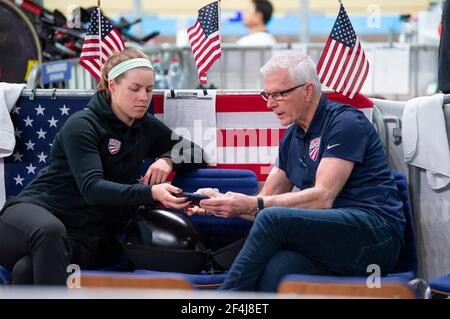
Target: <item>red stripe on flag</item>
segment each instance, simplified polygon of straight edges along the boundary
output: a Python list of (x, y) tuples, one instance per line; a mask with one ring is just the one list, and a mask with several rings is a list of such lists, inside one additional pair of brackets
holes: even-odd
[(328, 84), (324, 82), (326, 78), (332, 63), (334, 55), (335, 55), (338, 48), (338, 45), (336, 44), (334, 45), (328, 60), (326, 63), (325, 68), (323, 72), (322, 76), (320, 79), (320, 81), (326, 85)]
[(237, 95), (218, 95), (216, 98), (216, 112), (272, 112), (272, 110), (267, 107), (267, 102), (263, 100), (259, 94), (242, 94)]
[[(344, 84), (341, 89), (340, 92), (341, 93), (348, 89), (347, 88), (351, 86), (352, 83), (350, 81), (353, 75), (354, 71), (359, 59), (360, 59), (361, 51), (362, 49), (360, 45), (358, 43), (357, 47), (357, 51), (351, 65), (348, 65), (349, 70), (345, 79), (344, 80)], [(354, 78), (351, 80), (354, 81)]]
[(344, 75), (345, 71), (349, 64), (348, 64), (351, 57), (352, 50), (348, 50), (348, 49), (344, 47), (343, 49), (342, 56), (336, 65), (338, 69), (340, 66), (340, 72), (337, 72), (339, 70), (337, 69), (336, 68), (336, 74), (334, 74), (333, 79), (337, 78), (334, 84), (334, 87), (337, 87), (339, 83), (341, 83), (343, 75)]
[(121, 49), (121, 45), (114, 36), (107, 36), (109, 37), (106, 37), (110, 39), (112, 43), (107, 45), (114, 51), (119, 51)]
[(361, 61), (359, 65), (357, 71), (356, 69), (356, 74), (352, 80), (352, 81), (350, 84), (350, 89), (348, 90), (346, 95), (349, 96), (352, 92), (354, 89), (360, 74), (364, 66), (366, 59), (363, 51), (362, 50), (360, 54), (361, 56)]
[[(338, 47), (340, 50), (338, 57), (336, 60), (336, 62), (334, 65), (332, 70), (331, 71), (331, 75), (326, 85), (330, 87), (333, 81), (336, 76), (341, 60), (343, 57), (345, 50), (346, 47), (343, 45), (339, 44)], [(333, 58), (334, 60), (334, 57)], [(330, 66), (331, 68), (331, 65)]]
[(197, 65), (201, 65), (205, 63), (209, 57), (211, 53), (219, 49), (220, 52), (220, 43), (214, 45), (214, 42), (218, 41), (219, 37), (217, 35), (216, 37), (208, 39), (204, 46), (201, 49), (200, 47), (196, 50), (194, 55), (196, 62)]
[(363, 85), (368, 74), (369, 67), (368, 63), (369, 64), (367, 60), (365, 61), (367, 65), (367, 66), (365, 70), (364, 74), (361, 80), (361, 81), (358, 86), (356, 92), (359, 92), (361, 89)]
[(207, 44), (208, 39), (201, 33), (201, 35), (192, 42), (192, 47), (196, 47), (192, 49), (194, 56), (196, 56), (198, 51), (199, 52), (202, 48), (202, 51), (206, 42)]
[(194, 59), (197, 63), (197, 60), (196, 60), (199, 55), (199, 52), (204, 51), (205, 49), (206, 44), (208, 43), (208, 39), (204, 36), (203, 32), (200, 33), (202, 34), (198, 37), (196, 39), (192, 44), (192, 50), (194, 57)]
[[(322, 68), (325, 61), (325, 59), (326, 55), (322, 54), (317, 65), (318, 74)], [(324, 50), (325, 53), (329, 48), (331, 44), (332, 39), (329, 37), (327, 40)]]
[(209, 70), (212, 65), (213, 65), (215, 61), (219, 59), (221, 55), (221, 52), (220, 45), (217, 45), (214, 50), (208, 54), (208, 58), (210, 58), (210, 61), (205, 60), (205, 62), (198, 67), (201, 71), (200, 74), (206, 76), (206, 70)]
[(236, 129), (231, 128), (227, 129), (217, 129), (217, 147), (274, 147), (279, 146), (279, 142), (286, 130), (287, 129), (282, 128), (278, 129), (276, 128), (258, 129)]
[(154, 94), (152, 98), (153, 108), (154, 115), (155, 114), (162, 114), (164, 110), (164, 105), (163, 107), (164, 101), (164, 95), (162, 94)]

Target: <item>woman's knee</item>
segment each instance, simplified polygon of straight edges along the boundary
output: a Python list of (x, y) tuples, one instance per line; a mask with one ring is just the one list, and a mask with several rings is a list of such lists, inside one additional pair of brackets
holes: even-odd
[(14, 265), (14, 266), (12, 270), (11, 283), (14, 285), (32, 285), (33, 283), (33, 261), (31, 255), (27, 255), (23, 257)]
[(55, 220), (40, 227), (40, 231), (45, 234), (52, 236), (54, 235), (57, 236), (66, 236), (66, 230), (65, 226), (58, 220)]
[(55, 245), (58, 241), (65, 240), (66, 236), (66, 229), (64, 225), (60, 221), (56, 219), (41, 225), (31, 234), (30, 239), (32, 242), (36, 240), (50, 242), (55, 242)]

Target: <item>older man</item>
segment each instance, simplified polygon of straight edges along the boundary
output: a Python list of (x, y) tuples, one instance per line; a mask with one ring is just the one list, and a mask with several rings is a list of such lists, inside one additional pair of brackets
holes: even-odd
[[(212, 214), (224, 217), (239, 216), (245, 218), (256, 218), (243, 248), (236, 259), (221, 289), (275, 291), (282, 276), (291, 273), (365, 275), (369, 264), (378, 264), (383, 274), (390, 272), (396, 263), (403, 239), (404, 217), (400, 198), (377, 133), (363, 113), (350, 106), (331, 101), (321, 92), (320, 84), (314, 63), (307, 55), (292, 52), (271, 58), (261, 69), (264, 90), (261, 94), (282, 125), (290, 125), (280, 143), (278, 161), (270, 173), (261, 192), (256, 196), (247, 196), (236, 193), (219, 194), (208, 188), (198, 191), (210, 195), (211, 199), (201, 201), (201, 206), (190, 209), (187, 213)], [(290, 192), (295, 184), (302, 191)]]

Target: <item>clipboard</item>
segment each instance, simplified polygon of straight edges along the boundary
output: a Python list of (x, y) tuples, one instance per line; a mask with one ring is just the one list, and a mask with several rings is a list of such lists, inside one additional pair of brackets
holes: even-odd
[(164, 123), (177, 134), (188, 140), (194, 142), (204, 150), (205, 160), (208, 164), (214, 165), (217, 164), (217, 129), (216, 106), (216, 90), (209, 90), (208, 95), (203, 94), (202, 90), (186, 90), (177, 92), (173, 91), (165, 91), (164, 98)]

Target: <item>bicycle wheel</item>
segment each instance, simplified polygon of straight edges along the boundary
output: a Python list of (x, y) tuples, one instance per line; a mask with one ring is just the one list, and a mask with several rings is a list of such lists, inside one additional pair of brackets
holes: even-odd
[(24, 13), (16, 6), (7, 0), (0, 0), (0, 82), (21, 83), (25, 82), (28, 69), (33, 62), (42, 63), (42, 55), (40, 42), (34, 27)]

